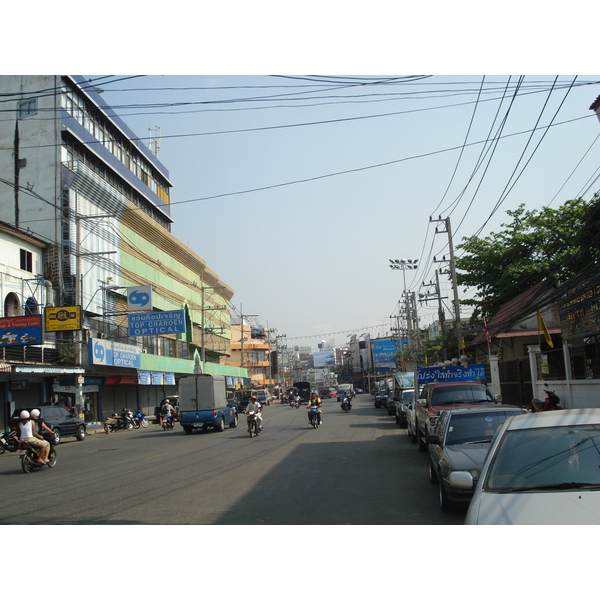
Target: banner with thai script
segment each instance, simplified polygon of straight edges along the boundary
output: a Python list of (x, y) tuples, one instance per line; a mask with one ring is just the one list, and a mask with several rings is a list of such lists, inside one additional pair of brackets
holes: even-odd
[(31, 316), (20, 316), (0, 318), (0, 347), (5, 346), (30, 345), (39, 345), (43, 343), (42, 320), (42, 315), (35, 315)]
[(419, 368), (417, 372), (418, 380), (418, 384), (459, 381), (484, 381), (486, 378), (484, 364), (475, 364), (464, 367), (460, 365), (456, 366), (448, 366)]

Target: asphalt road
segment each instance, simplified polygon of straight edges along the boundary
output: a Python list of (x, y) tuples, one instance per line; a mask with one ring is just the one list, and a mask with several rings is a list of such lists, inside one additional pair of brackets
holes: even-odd
[(465, 508), (446, 514), (439, 509), (437, 487), (428, 483), (427, 454), (421, 453), (385, 409), (374, 409), (371, 395), (365, 394), (355, 397), (351, 413), (344, 413), (336, 400), (324, 401), (324, 425), (315, 431), (308, 425), (306, 408), (294, 409), (280, 403), (264, 408), (264, 432), (252, 440), (247, 433), (243, 416), (239, 427), (220, 433), (210, 432), (185, 435), (179, 426), (167, 433), (156, 425), (130, 432), (90, 435), (82, 442), (67, 438), (57, 447), (58, 461), (55, 468), (23, 474), (17, 453), (0, 455), (0, 524), (117, 525), (189, 524), (206, 525), (424, 525), (463, 524)]

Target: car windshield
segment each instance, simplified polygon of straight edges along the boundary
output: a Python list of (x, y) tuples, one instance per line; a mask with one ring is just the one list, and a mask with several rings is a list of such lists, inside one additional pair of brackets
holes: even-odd
[(493, 402), (492, 398), (486, 394), (486, 390), (483, 385), (459, 385), (457, 386), (450, 386), (432, 390), (432, 395), (431, 406), (449, 405), (466, 404), (471, 404), (479, 402)]
[(499, 426), (508, 418), (514, 415), (523, 414), (521, 410), (509, 411), (480, 412), (461, 414), (455, 414), (451, 416), (448, 424), (445, 445), (465, 444), (471, 444), (481, 442), (490, 442)]
[(600, 425), (578, 425), (507, 431), (501, 440), (490, 466), (484, 487), (486, 491), (498, 493), (593, 487), (600, 488)]

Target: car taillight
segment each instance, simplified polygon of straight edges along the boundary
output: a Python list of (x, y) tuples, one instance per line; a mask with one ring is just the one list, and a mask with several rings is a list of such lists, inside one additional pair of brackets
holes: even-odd
[(213, 417), (216, 417), (218, 413), (217, 410), (213, 410)]

